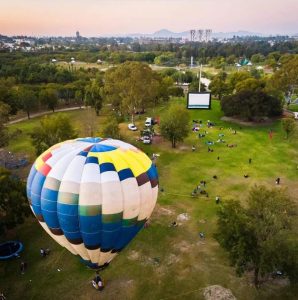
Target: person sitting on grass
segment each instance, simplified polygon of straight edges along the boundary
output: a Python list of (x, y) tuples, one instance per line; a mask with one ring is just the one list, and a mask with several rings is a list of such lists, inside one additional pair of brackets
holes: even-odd
[(40, 248), (40, 254), (42, 257), (46, 257), (46, 253), (44, 249), (42, 248)]
[(170, 227), (177, 227), (178, 225), (176, 221), (173, 221), (170, 225)]

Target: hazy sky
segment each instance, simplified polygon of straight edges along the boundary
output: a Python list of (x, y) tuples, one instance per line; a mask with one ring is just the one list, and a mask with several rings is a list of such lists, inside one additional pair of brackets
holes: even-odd
[(16, 34), (37, 35), (75, 35), (75, 31), (79, 30), (82, 36), (96, 36), (112, 34), (139, 33), (150, 33), (165, 28), (175, 32), (185, 31), (191, 29), (210, 28), (214, 31), (231, 31), (246, 30), (255, 32), (276, 34), (293, 33), (298, 33), (298, 0), (0, 0), (0, 33), (10, 35)]

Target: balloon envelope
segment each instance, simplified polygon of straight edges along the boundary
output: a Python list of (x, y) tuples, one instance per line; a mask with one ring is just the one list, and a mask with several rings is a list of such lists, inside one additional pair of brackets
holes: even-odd
[(143, 226), (152, 213), (157, 199), (158, 189), (158, 177), (156, 169), (149, 158), (141, 151), (133, 146), (118, 140), (94, 138), (86, 138), (67, 141), (53, 146), (37, 158), (31, 169), (27, 182), (27, 195), (32, 211), (42, 226), (51, 237), (74, 254), (80, 255), (83, 260), (95, 267), (102, 266), (110, 262), (113, 257), (127, 245)]

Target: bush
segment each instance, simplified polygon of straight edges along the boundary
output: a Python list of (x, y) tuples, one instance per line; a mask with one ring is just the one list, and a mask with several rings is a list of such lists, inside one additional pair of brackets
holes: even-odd
[(280, 100), (263, 92), (259, 91), (243, 90), (233, 95), (225, 96), (221, 102), (221, 108), (225, 115), (228, 116), (238, 117), (242, 119), (253, 120), (259, 120), (265, 117), (271, 117), (280, 116), (282, 113), (282, 104)]

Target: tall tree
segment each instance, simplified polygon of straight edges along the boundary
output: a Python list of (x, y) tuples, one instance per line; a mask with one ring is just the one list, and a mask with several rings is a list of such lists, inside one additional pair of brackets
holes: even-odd
[(189, 113), (184, 107), (178, 104), (172, 104), (166, 112), (162, 115), (160, 125), (161, 134), (172, 143), (172, 147), (175, 148), (177, 143), (184, 140), (188, 135), (190, 131), (189, 124), (189, 117), (190, 119)]
[(281, 65), (281, 67), (275, 73), (272, 78), (273, 84), (275, 86), (285, 91), (291, 90), (291, 88), (298, 85), (298, 56), (297, 54), (292, 56), (292, 57), (287, 59), (285, 63)]
[(58, 95), (57, 91), (53, 89), (48, 88), (46, 89), (41, 90), (39, 94), (39, 98), (40, 102), (47, 106), (50, 109), (54, 112), (56, 107), (58, 103)]
[(49, 117), (47, 116), (41, 119), (39, 127), (35, 129), (33, 133), (31, 133), (32, 143), (36, 150), (36, 154), (39, 155), (50, 147), (57, 143), (70, 139), (76, 138), (77, 134), (70, 120), (66, 115), (62, 114), (56, 114), (58, 115), (53, 115)]
[(10, 106), (2, 102), (0, 102), (0, 145), (1, 147), (7, 145), (7, 144), (9, 140), (9, 136), (8, 134), (6, 126), (5, 128), (5, 123), (7, 123), (9, 119)]
[(105, 125), (103, 129), (103, 137), (105, 137), (119, 139), (120, 137), (119, 125), (115, 117), (110, 119), (109, 120)]
[(228, 94), (229, 89), (226, 81), (227, 77), (227, 73), (223, 72), (220, 72), (214, 77), (209, 86), (209, 88), (211, 92), (214, 96), (217, 96), (219, 100), (221, 100), (223, 96)]
[(123, 64), (108, 70), (105, 75), (105, 85), (104, 89), (108, 100), (113, 106), (113, 108), (124, 114), (129, 114), (133, 117), (136, 110), (144, 109), (148, 107), (152, 106), (158, 94), (157, 83), (156, 77), (151, 69), (147, 64), (136, 62), (127, 62)]
[(103, 104), (103, 89), (96, 81), (92, 81), (88, 86), (86, 86), (85, 100), (85, 104), (86, 106), (90, 106), (94, 108), (97, 116), (98, 116)]
[(32, 110), (32, 109), (37, 108), (38, 104), (38, 100), (35, 94), (32, 90), (27, 87), (20, 87), (17, 93), (18, 93), (19, 103), (20, 103), (23, 110), (27, 113), (28, 119), (30, 119), (30, 114)]
[(24, 223), (24, 218), (30, 215), (30, 210), (26, 196), (25, 188), (25, 184), (17, 178), (12, 176), (12, 174), (6, 169), (0, 168), (0, 235), (5, 233), (9, 229), (13, 228), (18, 224)]
[[(293, 268), (298, 271), (298, 263), (290, 267), (289, 264), (298, 255), (293, 251), (295, 248), (290, 242), (291, 230), (293, 222), (293, 218), (297, 210), (293, 203), (285, 193), (281, 190), (273, 189), (271, 190), (263, 186), (256, 186), (250, 190), (246, 207), (242, 206), (239, 201), (229, 201), (223, 204), (218, 213), (218, 225), (217, 232), (215, 236), (221, 246), (229, 252), (230, 261), (235, 268), (239, 276), (246, 271), (254, 270), (254, 282), (257, 287), (259, 284), (260, 276), (264, 276), (278, 270), (284, 271), (291, 270), (290, 274), (295, 274)], [(284, 252), (288, 252), (287, 257), (280, 254)], [(291, 275), (290, 280), (296, 280), (295, 276)]]

